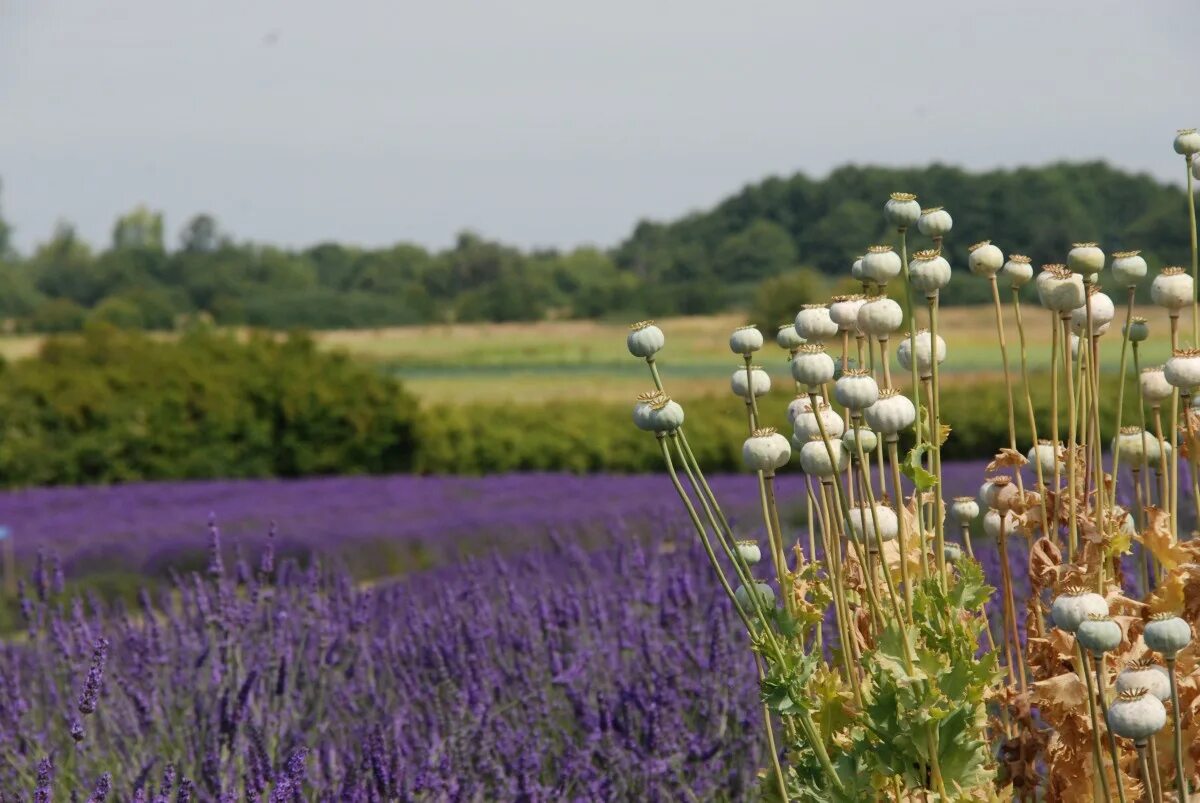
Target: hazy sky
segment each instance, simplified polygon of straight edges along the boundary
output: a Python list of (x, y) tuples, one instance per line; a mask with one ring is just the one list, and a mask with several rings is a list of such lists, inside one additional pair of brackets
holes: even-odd
[(295, 245), (330, 239), (374, 245), (405, 239), (441, 247), (465, 226), (520, 245), (612, 244), (641, 217), (666, 218), (713, 203), (753, 179), (801, 170), (817, 176), (842, 163), (920, 164), (937, 159), (976, 168), (1092, 157), (1182, 181), (1182, 161), (1170, 150), (1175, 128), (1199, 125), (1195, 1), (1037, 0), (842, 3), (805, 1), (525, 0), (203, 0), (0, 0), (0, 202), (23, 250), (48, 235), (57, 219), (73, 221), (88, 240), (106, 242), (115, 215), (141, 202), (165, 211), (171, 239), (192, 213), (210, 211), (237, 237)]

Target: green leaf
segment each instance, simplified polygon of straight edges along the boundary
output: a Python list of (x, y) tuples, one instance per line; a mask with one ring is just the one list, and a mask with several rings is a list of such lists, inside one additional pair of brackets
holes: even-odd
[(932, 489), (936, 483), (936, 477), (925, 469), (921, 464), (922, 457), (930, 448), (929, 444), (923, 443), (910, 449), (900, 467), (901, 473), (912, 481), (917, 490), (922, 492)]

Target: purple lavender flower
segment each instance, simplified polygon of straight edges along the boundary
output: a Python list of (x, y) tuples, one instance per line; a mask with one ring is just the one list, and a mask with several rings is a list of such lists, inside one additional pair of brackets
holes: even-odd
[(219, 579), (224, 576), (224, 566), (221, 548), (220, 532), (217, 525), (215, 513), (210, 513), (208, 525), (209, 533), (209, 559), (208, 573), (211, 578)]
[(92, 657), (92, 662), (81, 693), (79, 698), (78, 709), (84, 716), (95, 712), (103, 680), (104, 671), (109, 645), (109, 641), (101, 636), (96, 642)]
[(105, 772), (97, 781), (88, 803), (103, 803), (107, 798), (111, 790), (112, 778), (110, 773)]
[(38, 762), (36, 773), (36, 785), (34, 797), (35, 803), (50, 803), (51, 797), (51, 786), (53, 778), (53, 765), (49, 757), (45, 757)]

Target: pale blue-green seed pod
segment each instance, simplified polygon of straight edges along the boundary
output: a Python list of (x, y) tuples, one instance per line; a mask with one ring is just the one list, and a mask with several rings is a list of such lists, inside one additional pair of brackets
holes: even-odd
[[(775, 606), (775, 592), (771, 586), (762, 582), (755, 582), (753, 585), (761, 607), (765, 610), (772, 610)], [(741, 608), (749, 614), (756, 610), (750, 594), (744, 586), (739, 585), (735, 592), (735, 597)]]
[(953, 498), (949, 511), (951, 518), (961, 526), (966, 526), (980, 516), (980, 506), (978, 502), (974, 497), (968, 496), (959, 496)]
[(822, 344), (809, 343), (797, 350), (791, 361), (791, 372), (794, 379), (811, 390), (815, 390), (824, 384), (833, 380), (835, 369), (835, 365), (831, 356), (826, 353), (825, 348)]
[(751, 470), (772, 473), (777, 469), (787, 464), (791, 457), (791, 446), (787, 438), (772, 428), (763, 428), (754, 431), (744, 443), (743, 452), (744, 465)]
[(831, 438), (839, 437), (843, 434), (845, 426), (843, 418), (831, 409), (828, 404), (818, 403), (815, 412), (811, 405), (805, 405), (802, 410), (793, 421), (793, 431), (802, 444), (815, 437), (820, 437), (823, 426), (825, 435)]
[(853, 541), (865, 543), (869, 546), (876, 545), (875, 525), (878, 524), (879, 540), (884, 543), (895, 540), (898, 536), (899, 522), (898, 516), (890, 506), (877, 502), (873, 508), (865, 502), (860, 502), (849, 510), (850, 529), (848, 534)]
[(952, 216), (942, 207), (933, 207), (922, 210), (921, 216), (918, 221), (918, 230), (924, 235), (930, 237), (943, 237), (951, 231), (953, 224)]
[(1178, 312), (1193, 302), (1194, 283), (1192, 278), (1183, 267), (1175, 266), (1169, 266), (1163, 268), (1151, 283), (1151, 300), (1157, 305), (1171, 312)]
[(851, 369), (842, 373), (834, 385), (834, 395), (838, 402), (848, 409), (854, 412), (860, 412), (878, 401), (880, 390), (877, 382), (867, 369)]
[(652, 428), (656, 432), (670, 433), (679, 429), (684, 424), (684, 411), (682, 406), (667, 397), (663, 398), (651, 404), (650, 420)]
[(940, 335), (934, 340), (928, 330), (922, 329), (913, 337), (906, 334), (899, 340), (896, 351), (897, 361), (904, 370), (911, 371), (913, 360), (913, 344), (914, 340), (918, 375), (922, 379), (931, 378), (935, 355), (937, 364), (943, 363), (946, 357), (946, 343)]
[(762, 557), (761, 549), (757, 542), (750, 540), (739, 540), (736, 544), (738, 554), (746, 564), (752, 566), (760, 562)]
[(1200, 133), (1195, 129), (1181, 129), (1177, 133), (1173, 143), (1174, 150), (1178, 154), (1186, 156), (1193, 156), (1200, 152)]
[(1105, 254), (1096, 243), (1088, 242), (1074, 243), (1067, 256), (1067, 266), (1072, 272), (1077, 273), (1085, 277), (1092, 277), (1102, 272), (1106, 259)]
[(1000, 248), (985, 240), (972, 245), (969, 249), (968, 267), (973, 274), (985, 278), (996, 276), (1003, 267), (1005, 262), (1005, 257)]
[(1139, 660), (1127, 662), (1124, 669), (1117, 676), (1115, 683), (1115, 689), (1118, 694), (1136, 688), (1144, 688), (1162, 702), (1170, 698), (1170, 681), (1168, 672), (1165, 667), (1155, 663), (1150, 658), (1144, 658)]
[(943, 552), (945, 561), (951, 564), (956, 564), (963, 560), (964, 554), (962, 547), (954, 543), (945, 543)]
[(929, 298), (936, 297), (939, 291), (948, 285), (951, 279), (952, 273), (950, 264), (937, 249), (928, 249), (914, 252), (909, 268), (909, 282), (913, 289), (924, 294)]
[(1148, 739), (1159, 732), (1166, 725), (1167, 715), (1165, 707), (1159, 699), (1143, 688), (1132, 688), (1121, 692), (1108, 709), (1106, 720), (1111, 731), (1115, 734), (1142, 744)]
[(916, 224), (921, 215), (921, 208), (914, 194), (897, 192), (892, 193), (884, 208), (884, 215), (889, 224), (900, 230), (906, 229)]
[(866, 300), (864, 296), (858, 295), (843, 295), (833, 297), (830, 302), (829, 313), (831, 318), (837, 325), (840, 332), (856, 332), (858, 311)]
[(841, 437), (843, 442), (846, 446), (852, 460), (857, 458), (857, 450), (856, 441), (861, 444), (863, 454), (865, 458), (874, 451), (878, 443), (878, 436), (870, 429), (861, 425), (856, 428), (847, 428)]
[(1148, 269), (1145, 259), (1140, 256), (1140, 252), (1136, 250), (1112, 253), (1113, 259), (1111, 265), (1111, 272), (1118, 285), (1128, 288), (1134, 287), (1147, 275)]
[(863, 257), (862, 268), (862, 274), (868, 280), (880, 286), (885, 285), (900, 274), (902, 269), (902, 259), (890, 245), (872, 245)]
[(782, 348), (789, 351), (794, 350), (805, 344), (805, 340), (798, 332), (793, 324), (789, 323), (780, 326), (777, 331), (776, 340), (777, 344)]
[(740, 327), (732, 333), (729, 343), (731, 350), (736, 354), (747, 356), (761, 349), (764, 343), (763, 334), (753, 325)]
[(771, 390), (771, 381), (769, 376), (760, 366), (751, 366), (748, 373), (746, 367), (738, 367), (731, 375), (731, 389), (734, 394), (747, 399), (752, 391), (755, 397), (762, 397)]
[(1122, 632), (1120, 626), (1108, 616), (1090, 616), (1087, 620), (1081, 622), (1075, 633), (1080, 645), (1095, 654), (1107, 652), (1116, 649), (1122, 641)]
[(1148, 647), (1168, 658), (1172, 658), (1191, 642), (1192, 634), (1191, 627), (1187, 621), (1173, 614), (1166, 613), (1153, 616), (1147, 623), (1143, 632), (1143, 639)]
[(1039, 440), (1037, 444), (1031, 448), (1027, 454), (1027, 458), (1030, 463), (1040, 467), (1044, 479), (1052, 477), (1063, 450), (1061, 444), (1056, 444), (1048, 440)]
[(1053, 601), (1050, 618), (1059, 629), (1074, 634), (1082, 623), (1092, 615), (1108, 616), (1109, 612), (1108, 604), (1100, 594), (1088, 591), (1081, 587), (1068, 587)]
[(631, 325), (627, 340), (627, 348), (633, 356), (643, 358), (651, 358), (665, 346), (665, 337), (662, 331), (651, 321), (642, 321)]
[(912, 426), (916, 419), (916, 411), (911, 400), (894, 388), (881, 390), (879, 399), (875, 403), (863, 411), (863, 416), (872, 430), (884, 436), (886, 440), (894, 440), (898, 433)]
[(1001, 270), (1001, 276), (1006, 279), (1012, 288), (1019, 289), (1032, 280), (1034, 273), (1030, 258), (1021, 254), (1011, 254)]
[(633, 420), (637, 428), (644, 431), (654, 431), (653, 416), (653, 409), (652, 405), (663, 398), (663, 394), (659, 391), (653, 391), (641, 394), (637, 397), (633, 410)]
[(1115, 306), (1111, 298), (1105, 293), (1093, 290), (1088, 295), (1086, 304), (1072, 310), (1071, 315), (1072, 330), (1078, 334), (1082, 334), (1087, 330), (1089, 306), (1091, 313), (1091, 330), (1093, 334), (1100, 335), (1107, 331), (1115, 316)]
[(1136, 343), (1143, 342), (1148, 339), (1150, 332), (1147, 319), (1139, 316), (1134, 316), (1126, 325), (1128, 337), (1131, 343)]
[(1200, 385), (1200, 349), (1175, 349), (1163, 368), (1163, 376), (1172, 387), (1187, 391)]
[(857, 319), (858, 329), (865, 334), (881, 339), (887, 338), (893, 333), (898, 331), (903, 321), (903, 310), (897, 302), (885, 296), (881, 296), (870, 300), (863, 304), (858, 313)]
[(800, 458), (801, 466), (806, 474), (823, 479), (828, 479), (845, 471), (850, 463), (849, 455), (842, 441), (832, 437), (827, 443), (818, 435), (812, 440), (804, 444), (800, 451)]
[(809, 343), (816, 344), (823, 343), (839, 335), (839, 325), (832, 320), (829, 305), (819, 304), (809, 304), (803, 306), (796, 316), (794, 324), (797, 332)]

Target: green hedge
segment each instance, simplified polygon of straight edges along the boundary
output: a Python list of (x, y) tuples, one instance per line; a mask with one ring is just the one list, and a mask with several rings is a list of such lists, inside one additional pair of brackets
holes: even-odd
[[(654, 437), (632, 426), (631, 406), (579, 401), (546, 405), (470, 405), (429, 410), (423, 414), (414, 469), (429, 473), (483, 473), (540, 470), (643, 472), (658, 469), (662, 463)], [(942, 453), (946, 459), (988, 458), (1008, 442), (1006, 395), (1002, 381), (953, 384), (942, 392), (942, 420), (953, 428)], [(704, 467), (714, 471), (741, 471), (741, 446), (747, 431), (745, 405), (733, 395), (691, 401), (685, 404), (688, 438)], [(776, 390), (759, 401), (762, 423), (789, 433), (784, 411), (792, 396)], [(1040, 437), (1049, 438), (1050, 382), (1046, 374), (1031, 378)], [(1105, 398), (1101, 432), (1106, 442), (1112, 436), (1117, 386), (1114, 380), (1105, 380), (1101, 392)], [(1018, 383), (1016, 413), (1019, 444), (1029, 447), (1028, 414)], [(1127, 397), (1126, 422), (1137, 421), (1136, 395), (1131, 384)], [(1060, 437), (1066, 438), (1065, 401)]]
[(5, 365), (0, 372), (0, 483), (10, 486), (207, 477), (291, 476), (327, 473), (360, 473), (410, 470), (416, 449), (417, 404), (396, 382), (342, 356), (319, 352), (310, 338), (297, 335), (282, 339), (257, 336), (243, 342), (202, 329), (170, 342), (96, 325), (84, 337), (48, 340), (39, 358)]

